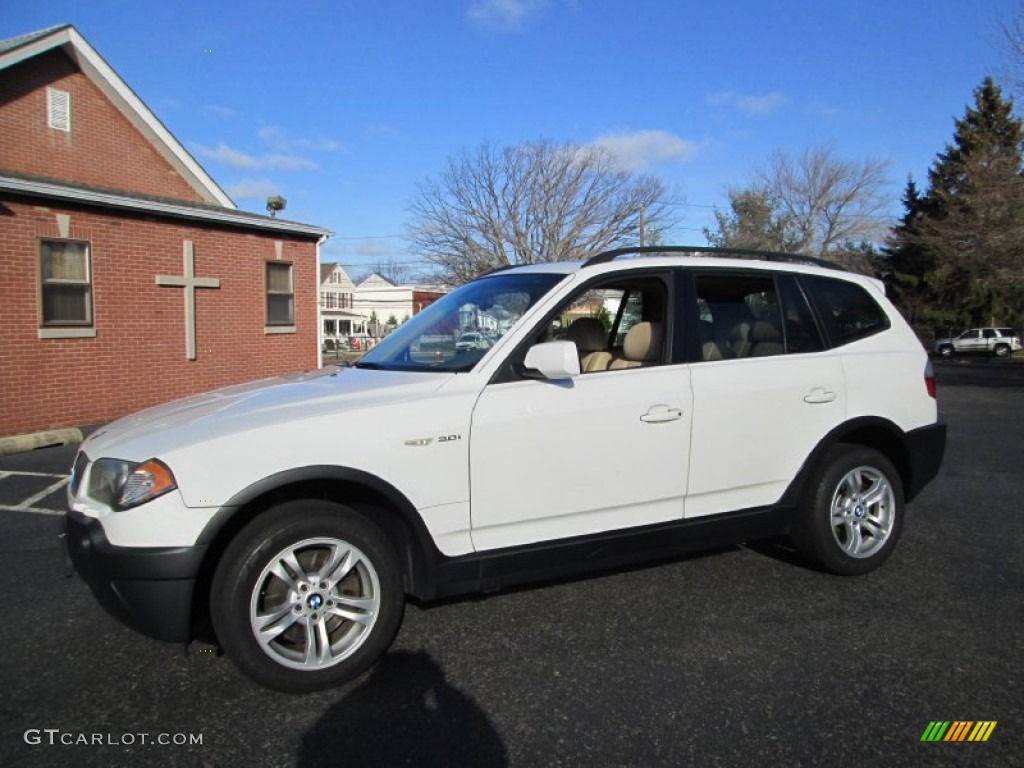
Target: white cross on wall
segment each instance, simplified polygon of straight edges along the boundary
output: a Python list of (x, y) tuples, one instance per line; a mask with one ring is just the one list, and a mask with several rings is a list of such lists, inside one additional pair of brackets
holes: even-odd
[(186, 359), (191, 360), (196, 360), (195, 292), (196, 288), (220, 288), (220, 280), (216, 278), (196, 277), (194, 273), (194, 249), (192, 241), (186, 240), (183, 244), (183, 276), (156, 275), (156, 284), (162, 286), (181, 287), (185, 288), (185, 318), (186, 340)]

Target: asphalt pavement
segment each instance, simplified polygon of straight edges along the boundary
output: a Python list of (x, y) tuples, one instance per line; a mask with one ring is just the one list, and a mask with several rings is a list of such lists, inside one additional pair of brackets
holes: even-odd
[[(411, 605), (392, 651), (372, 671), (342, 689), (301, 697), (270, 693), (247, 682), (215, 648), (164, 644), (137, 635), (104, 614), (79, 577), (64, 578), (55, 541), (64, 492), (60, 484), (73, 458), (74, 445), (0, 458), (0, 638), (7, 650), (0, 658), (0, 766), (239, 765), (266, 766), (729, 766), (1024, 765), (1024, 514), (1024, 365), (937, 364), (941, 413), (951, 428), (942, 475), (911, 506), (900, 546), (886, 566), (869, 576), (849, 579), (825, 575), (797, 564), (782, 542), (734, 548), (651, 567), (428, 606)], [(922, 742), (932, 721), (995, 721), (987, 742)]]

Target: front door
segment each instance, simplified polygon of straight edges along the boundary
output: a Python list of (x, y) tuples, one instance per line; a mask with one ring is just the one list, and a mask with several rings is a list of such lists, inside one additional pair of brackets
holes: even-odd
[(586, 285), (535, 330), (534, 343), (561, 338), (576, 343), (584, 373), (563, 381), (512, 378), (485, 387), (472, 416), (470, 455), (472, 537), (478, 551), (585, 535), (681, 519), (687, 483), (692, 405), (689, 365), (671, 363), (673, 290), (667, 273), (639, 269)]
[(470, 458), (472, 535), (477, 551), (557, 539), (681, 519), (687, 479), (692, 408), (689, 365), (675, 365), (605, 371), (580, 375), (567, 383), (531, 380), (492, 385), (483, 391), (472, 417)]

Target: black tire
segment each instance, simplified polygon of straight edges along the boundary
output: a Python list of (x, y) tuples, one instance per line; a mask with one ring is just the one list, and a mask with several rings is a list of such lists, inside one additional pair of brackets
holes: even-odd
[(1010, 355), (1010, 347), (1004, 344), (1000, 344), (994, 347), (994, 353), (997, 357), (1004, 358)]
[(954, 348), (949, 345), (943, 345), (939, 350), (940, 355), (944, 358), (951, 358), (954, 352)]
[[(334, 687), (357, 677), (387, 651), (400, 625), (404, 611), (404, 590), (397, 557), (387, 537), (367, 518), (344, 505), (320, 500), (288, 501), (266, 511), (241, 530), (225, 551), (214, 574), (211, 590), (211, 617), (218, 640), (238, 669), (257, 683), (281, 692), (302, 693)], [(271, 630), (262, 642), (257, 636), (257, 625)]]
[(797, 510), (793, 539), (797, 550), (812, 563), (827, 571), (840, 575), (858, 575), (872, 571), (888, 559), (901, 534), (904, 512), (904, 498), (901, 478), (890, 460), (877, 450), (862, 446), (838, 444), (828, 450), (819, 463), (816, 476), (807, 487)]

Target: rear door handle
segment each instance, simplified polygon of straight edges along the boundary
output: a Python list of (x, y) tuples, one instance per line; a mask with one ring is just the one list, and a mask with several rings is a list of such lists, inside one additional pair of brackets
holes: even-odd
[(811, 404), (820, 404), (833, 402), (837, 396), (835, 392), (829, 391), (819, 387), (812, 390), (803, 398), (804, 402)]
[(641, 415), (640, 420), (647, 423), (661, 423), (678, 420), (683, 416), (682, 410), (664, 405), (657, 405), (651, 407), (645, 414)]

